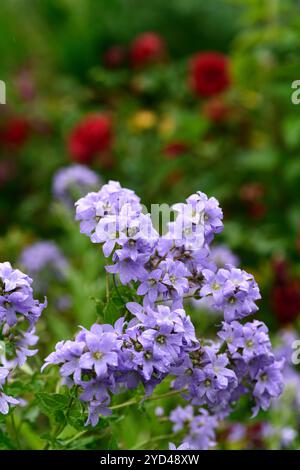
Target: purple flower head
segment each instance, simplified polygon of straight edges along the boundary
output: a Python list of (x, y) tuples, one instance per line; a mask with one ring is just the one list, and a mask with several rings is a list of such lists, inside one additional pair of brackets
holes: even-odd
[(42, 293), (46, 292), (49, 284), (53, 279), (62, 280), (64, 277), (68, 265), (67, 261), (53, 241), (42, 241), (33, 244), (25, 248), (22, 253), (20, 259), (20, 263), (26, 270), (34, 280), (33, 284), (35, 289)]
[(189, 284), (187, 279), (190, 274), (184, 264), (180, 261), (167, 260), (163, 262), (162, 261), (161, 266), (164, 271), (164, 275), (162, 281), (163, 283), (171, 292), (174, 291), (176, 292), (176, 296), (183, 297), (183, 294), (189, 292)]
[(9, 354), (3, 354), (0, 359), (5, 367), (12, 369), (18, 366), (20, 367), (24, 365), (28, 357), (34, 356), (38, 351), (38, 349), (31, 349), (32, 346), (35, 346), (38, 341), (38, 336), (34, 334), (35, 330), (34, 329), (30, 331), (20, 332), (16, 334), (10, 334), (10, 343)]
[[(218, 419), (215, 415), (210, 415), (208, 411), (203, 408), (199, 409), (196, 415), (192, 406), (188, 406), (184, 408), (179, 406), (170, 413), (170, 421), (174, 423), (173, 430), (174, 433), (182, 431), (185, 427), (186, 433), (181, 444), (177, 449), (205, 450), (216, 445), (215, 438), (215, 431), (218, 425)], [(170, 446), (170, 449), (176, 449), (175, 445)]]
[(72, 208), (76, 200), (88, 192), (100, 187), (102, 184), (100, 177), (93, 171), (85, 165), (76, 164), (59, 169), (55, 174), (53, 180), (53, 194), (56, 199), (60, 201), (68, 207)]
[(215, 431), (218, 425), (218, 420), (216, 416), (210, 415), (206, 409), (200, 408), (199, 410), (199, 414), (194, 418), (190, 424), (190, 429), (189, 434), (185, 437), (183, 442), (189, 445), (190, 449), (199, 450), (206, 450), (216, 445), (215, 436)]
[(118, 344), (116, 337), (113, 333), (103, 333), (100, 337), (94, 333), (86, 332), (86, 347), (88, 348), (88, 352), (86, 352), (81, 356), (79, 365), (83, 369), (94, 369), (97, 377), (102, 377), (106, 375), (109, 366), (114, 367), (118, 366), (118, 356), (117, 352)]
[(237, 268), (227, 266), (226, 270), (222, 268), (215, 273), (207, 269), (203, 269), (204, 282), (199, 294), (203, 297), (208, 296), (212, 298), (211, 302), (214, 308), (223, 310), (225, 319), (228, 322), (242, 318), (255, 312), (258, 308), (254, 301), (260, 299), (260, 295), (258, 287), (253, 278), (253, 276)]
[(0, 326), (1, 322), (5, 329), (15, 326), (20, 319), (28, 319), (31, 329), (39, 317), (46, 304), (46, 301), (43, 305), (33, 298), (33, 292), (31, 286), (33, 280), (17, 269), (15, 270), (11, 267), (10, 263), (6, 262), (4, 263), (0, 263)]
[(283, 363), (282, 361), (277, 361), (273, 360), (270, 364), (266, 366), (259, 369), (253, 377), (255, 384), (253, 392), (254, 397), (256, 402), (256, 406), (254, 407), (253, 412), (254, 416), (258, 413), (259, 409), (267, 410), (270, 405), (271, 399), (278, 398), (283, 390), (283, 379), (282, 375)]
[(140, 254), (135, 261), (134, 261), (119, 249), (115, 253), (113, 258), (114, 264), (106, 266), (106, 271), (113, 274), (119, 274), (120, 280), (122, 284), (127, 284), (133, 280), (135, 281), (143, 279), (146, 273), (144, 266), (147, 259), (147, 255)]
[(204, 232), (205, 236), (205, 240), (208, 244), (213, 240), (214, 234), (219, 233), (223, 230), (223, 222), (222, 224), (223, 215), (222, 211), (216, 198), (212, 197), (208, 198), (206, 194), (199, 191), (195, 194), (194, 194), (187, 199), (187, 203), (193, 207), (202, 206), (203, 208)]
[[(111, 216), (120, 215), (122, 210), (123, 206), (129, 205), (132, 212), (141, 212), (141, 206), (139, 202), (139, 198), (135, 195), (133, 191), (121, 187), (119, 183), (114, 181), (109, 181), (109, 183), (103, 186), (100, 191), (89, 193), (84, 197), (80, 199), (75, 203), (76, 209), (76, 220), (80, 220), (80, 232), (89, 236), (94, 243), (99, 243), (98, 238), (100, 236), (95, 233), (96, 228), (101, 220)], [(105, 219), (102, 225), (105, 226)]]
[(110, 402), (110, 398), (108, 394), (107, 397), (101, 401), (94, 400), (90, 402), (89, 407), (89, 411), (88, 420), (86, 421), (86, 425), (90, 425), (94, 427), (96, 426), (99, 420), (99, 416), (101, 415), (103, 416), (107, 416), (111, 415), (111, 410), (109, 410), (108, 406)]
[(137, 290), (137, 294), (144, 296), (144, 301), (150, 305), (152, 305), (157, 299), (162, 294), (167, 291), (167, 287), (162, 283), (162, 278), (163, 272), (161, 268), (157, 268), (149, 272), (145, 272), (144, 277), (143, 275), (142, 281)]
[(6, 381), (7, 378), (9, 374), (9, 370), (8, 369), (4, 367), (0, 367), (0, 388), (2, 388), (2, 387)]
[(188, 443), (184, 443), (180, 444), (177, 448), (175, 445), (175, 444), (170, 442), (169, 445), (169, 450), (191, 450), (190, 445), (189, 447)]
[(229, 323), (223, 322), (223, 329), (217, 334), (221, 339), (227, 343), (227, 346), (233, 358), (241, 358), (248, 363), (254, 358), (258, 356), (268, 355), (271, 351), (271, 345), (268, 333), (268, 330), (264, 323), (254, 320), (253, 322), (249, 322), (243, 325), (236, 321)]
[(180, 406), (179, 406), (171, 412), (170, 416), (170, 420), (173, 424), (173, 429), (172, 427), (173, 432), (177, 432), (180, 431), (191, 422), (194, 417), (194, 410), (193, 406), (189, 405), (184, 408)]
[(216, 245), (211, 248), (209, 256), (209, 261), (211, 261), (215, 267), (215, 271), (220, 268), (224, 268), (227, 265), (235, 266), (235, 267), (239, 265), (239, 260), (235, 254), (231, 252), (231, 251), (227, 246), (223, 245)]
[(18, 400), (11, 396), (6, 395), (0, 388), (0, 413), (5, 415), (8, 414), (9, 410), (9, 405), (15, 405), (19, 404), (19, 400)]

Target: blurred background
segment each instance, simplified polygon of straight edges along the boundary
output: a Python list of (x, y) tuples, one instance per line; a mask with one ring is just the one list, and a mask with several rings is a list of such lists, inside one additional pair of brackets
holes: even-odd
[[(98, 248), (81, 235), (74, 219), (73, 203), (77, 198), (111, 179), (120, 181), (121, 185), (135, 190), (145, 204), (180, 202), (198, 189), (219, 199), (224, 212), (225, 229), (215, 242), (221, 265), (234, 252), (243, 268), (254, 274), (262, 292), (258, 318), (267, 323), (276, 347), (289, 347), (298, 334), (300, 310), (300, 106), (294, 98), (298, 90), (291, 85), (300, 77), (300, 2), (296, 0), (151, 0), (42, 0), (2, 0), (0, 23), (0, 79), (6, 83), (6, 105), (0, 105), (0, 258), (30, 272), (41, 296), (47, 294), (49, 305), (40, 326), (42, 358), (46, 355), (57, 341), (73, 336), (78, 324), (90, 326), (98, 315), (110, 322), (110, 312), (101, 312), (101, 301), (105, 288), (103, 262)], [(287, 393), (270, 411), (249, 423), (246, 402), (220, 433), (220, 448), (299, 448), (300, 376), (296, 368), (289, 364), (286, 371)], [(119, 447), (128, 448), (138, 439), (147, 439), (147, 429), (157, 426), (153, 412), (139, 416), (145, 436), (132, 425), (136, 417), (133, 411), (118, 425)], [(214, 335), (214, 326), (220, 320), (214, 312), (202, 311), (194, 304), (186, 306), (201, 334)], [(32, 437), (32, 446), (39, 446)]]

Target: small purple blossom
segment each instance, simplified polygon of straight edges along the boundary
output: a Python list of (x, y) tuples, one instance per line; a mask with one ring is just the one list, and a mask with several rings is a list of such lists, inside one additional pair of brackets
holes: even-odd
[[(219, 423), (218, 416), (210, 415), (208, 411), (200, 407), (196, 415), (194, 413), (194, 409), (191, 405), (184, 408), (180, 406), (171, 412), (170, 417), (170, 421), (174, 423), (173, 428), (173, 432), (176, 433), (185, 429), (185, 435), (181, 444), (177, 449), (187, 450), (206, 450), (216, 445), (215, 438), (215, 431)], [(170, 442), (169, 448), (172, 450), (176, 450), (176, 446)]]
[(60, 168), (55, 174), (53, 180), (53, 196), (68, 207), (72, 208), (76, 200), (88, 192), (100, 187), (102, 184), (100, 177), (91, 169), (84, 165), (76, 164), (68, 167)]
[(230, 265), (236, 267), (239, 265), (239, 260), (237, 257), (227, 246), (223, 245), (216, 245), (211, 248), (209, 255), (209, 259), (213, 264), (215, 266), (215, 270), (220, 269), (218, 268), (223, 268), (227, 265)]
[(35, 290), (42, 293), (46, 293), (49, 284), (53, 279), (60, 281), (65, 277), (68, 266), (68, 262), (57, 246), (53, 241), (42, 241), (33, 244), (25, 248), (22, 253), (20, 259), (20, 263), (26, 270), (33, 279), (33, 283)]

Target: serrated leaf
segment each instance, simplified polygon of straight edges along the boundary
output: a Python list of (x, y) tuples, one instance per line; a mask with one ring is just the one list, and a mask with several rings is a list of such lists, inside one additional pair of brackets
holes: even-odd
[(36, 398), (40, 407), (44, 413), (50, 416), (55, 416), (56, 420), (60, 421), (61, 417), (57, 412), (65, 410), (68, 404), (68, 398), (66, 395), (51, 393), (40, 392), (36, 394)]
[(71, 425), (73, 427), (78, 430), (82, 430), (84, 427), (85, 421), (83, 413), (82, 406), (79, 400), (75, 400), (72, 405), (68, 412), (67, 421), (67, 423)]

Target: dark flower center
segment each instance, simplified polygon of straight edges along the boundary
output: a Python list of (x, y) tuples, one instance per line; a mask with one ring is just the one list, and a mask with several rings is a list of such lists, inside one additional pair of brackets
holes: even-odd
[(94, 359), (99, 360), (103, 357), (103, 354), (99, 351), (98, 351), (94, 353), (93, 354)]
[(166, 337), (163, 335), (158, 335), (156, 339), (156, 342), (162, 345), (163, 343), (164, 345), (166, 341)]
[(207, 378), (204, 383), (205, 387), (210, 387), (211, 383), (211, 380)]

